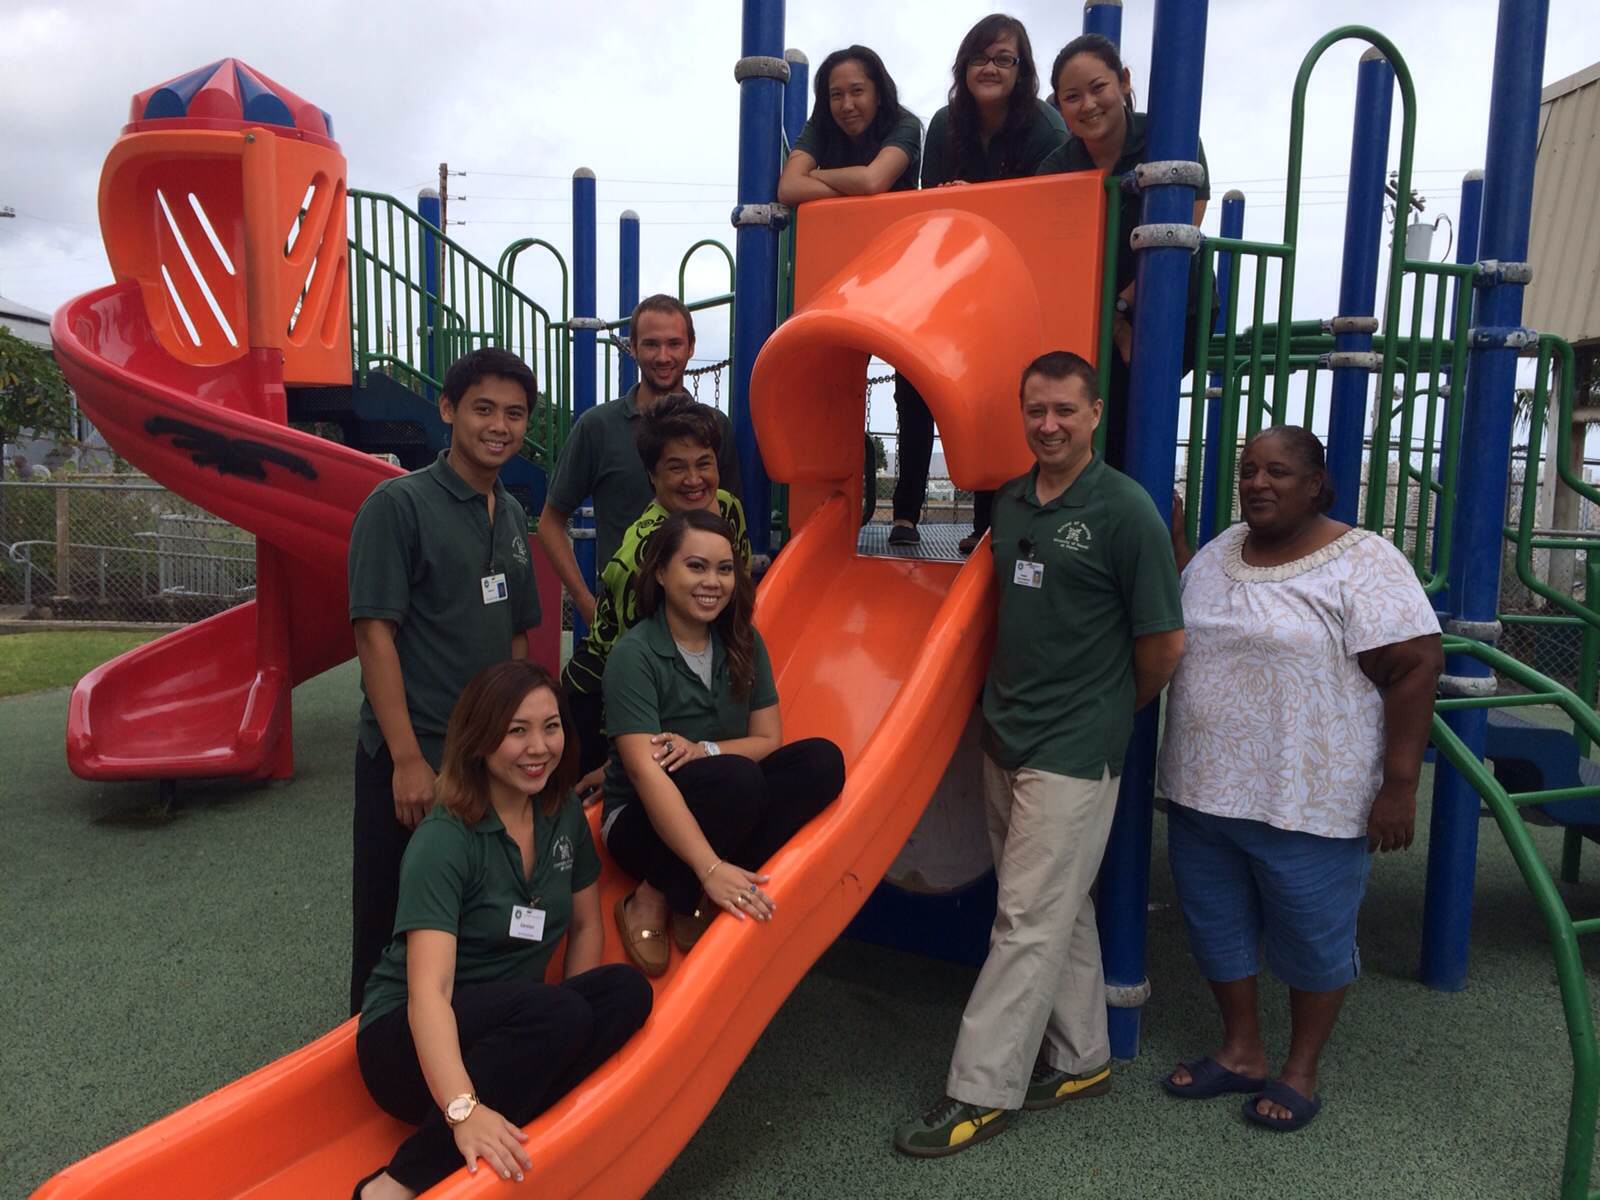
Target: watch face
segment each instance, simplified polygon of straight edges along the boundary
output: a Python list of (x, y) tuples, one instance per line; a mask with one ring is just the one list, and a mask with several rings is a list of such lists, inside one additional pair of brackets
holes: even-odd
[(445, 1111), (447, 1119), (452, 1123), (460, 1123), (469, 1117), (475, 1107), (475, 1102), (471, 1097), (462, 1096), (451, 1099)]

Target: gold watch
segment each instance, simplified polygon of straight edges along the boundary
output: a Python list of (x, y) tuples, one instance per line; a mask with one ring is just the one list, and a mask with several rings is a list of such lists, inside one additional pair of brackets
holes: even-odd
[(469, 1092), (453, 1097), (445, 1106), (443, 1111), (446, 1122), (452, 1128), (461, 1124), (470, 1117), (480, 1102), (475, 1094)]

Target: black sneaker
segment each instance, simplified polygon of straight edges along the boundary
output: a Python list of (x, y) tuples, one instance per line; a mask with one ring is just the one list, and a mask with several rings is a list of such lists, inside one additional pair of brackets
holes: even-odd
[(983, 538), (984, 534), (974, 530), (958, 542), (958, 550), (963, 555), (970, 555), (976, 548)]
[(916, 526), (910, 526), (895, 524), (890, 528), (887, 538), (888, 545), (914, 545), (920, 543), (920, 533)]
[(1009, 1110), (968, 1104), (947, 1097), (917, 1119), (904, 1125), (895, 1134), (894, 1145), (900, 1152), (916, 1157), (940, 1157), (956, 1153), (997, 1134), (1009, 1127), (1013, 1115)]
[(1036, 1063), (1031, 1076), (1023, 1107), (1028, 1110), (1039, 1110), (1054, 1107), (1069, 1100), (1103, 1095), (1111, 1091), (1111, 1069), (1109, 1063), (1099, 1069), (1076, 1075), (1051, 1067), (1041, 1057)]

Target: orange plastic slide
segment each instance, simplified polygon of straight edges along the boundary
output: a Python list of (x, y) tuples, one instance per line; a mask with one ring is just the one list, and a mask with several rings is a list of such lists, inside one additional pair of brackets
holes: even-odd
[[(530, 1127), (535, 1168), (529, 1194), (611, 1200), (644, 1194), (698, 1128), (755, 1040), (804, 972), (844, 928), (907, 839), (944, 769), (980, 689), (992, 641), (995, 587), (988, 555), (981, 550), (964, 564), (859, 556), (856, 551), (865, 373), (871, 355), (884, 357), (915, 383), (943, 430), (952, 477), (963, 487), (994, 486), (1027, 465), (1015, 406), (1019, 368), (1044, 348), (1092, 350), (1100, 265), (1100, 178), (1060, 178), (807, 205), (800, 213), (796, 314), (772, 336), (755, 366), (751, 407), (771, 476), (790, 482), (795, 535), (758, 590), (757, 617), (775, 666), (787, 739), (822, 734), (840, 743), (848, 765), (845, 792), (769, 864), (779, 915), (769, 926), (717, 918), (691, 956), (675, 956), (646, 1027), (616, 1057)], [(353, 1022), (63, 1171), (37, 1193), (42, 1198), (343, 1197), (355, 1179), (380, 1164), (406, 1131), (369, 1101), (355, 1068)], [(457, 1172), (430, 1197), (498, 1196), (499, 1181)], [(606, 866), (603, 912), (631, 883)], [(606, 957), (620, 959), (615, 928), (607, 928)]]

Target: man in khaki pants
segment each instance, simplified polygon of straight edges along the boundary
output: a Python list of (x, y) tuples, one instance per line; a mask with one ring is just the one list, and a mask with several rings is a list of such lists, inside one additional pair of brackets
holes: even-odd
[(1018, 1108), (1039, 1109), (1110, 1090), (1110, 1070), (1101, 958), (1091, 891), (1106, 844), (1134, 713), (1166, 686), (1183, 648), (1182, 612), (1169, 530), (1146, 492), (1093, 453), (1093, 436), (1103, 414), (1094, 369), (1077, 354), (1056, 350), (1025, 367), (1020, 388), (1023, 426), (1036, 466), (997, 492), (990, 538), (1000, 595), (997, 641), (983, 697), (984, 794), (1000, 892), (989, 952), (965, 1010), (943, 1100), (896, 1132), (896, 1148), (927, 1158), (952, 1154), (1006, 1129)]

